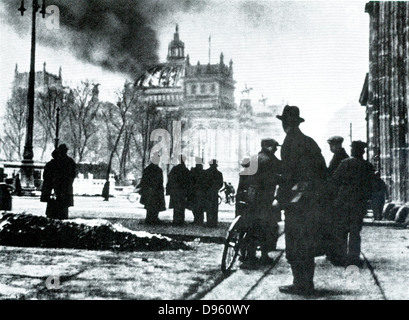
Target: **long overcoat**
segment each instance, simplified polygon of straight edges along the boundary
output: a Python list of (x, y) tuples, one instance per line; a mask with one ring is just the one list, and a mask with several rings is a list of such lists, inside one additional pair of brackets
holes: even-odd
[(191, 169), (192, 189), (188, 196), (188, 208), (194, 212), (201, 210), (205, 207), (206, 194), (205, 173), (202, 166), (197, 166)]
[(168, 181), (166, 189), (166, 193), (170, 195), (169, 208), (175, 208), (175, 201), (179, 201), (183, 202), (184, 206), (186, 206), (188, 196), (192, 189), (192, 181), (191, 174), (190, 170), (186, 167), (184, 163), (183, 164), (179, 164), (172, 168), (168, 176)]
[(76, 164), (73, 159), (65, 154), (63, 154), (58, 150), (56, 150), (52, 153), (53, 159), (48, 162), (44, 168), (41, 201), (47, 202), (53, 190), (57, 200), (61, 205), (63, 207), (70, 207), (74, 205), (73, 187), (73, 183), (76, 176)]
[(216, 167), (212, 166), (210, 168), (206, 169), (204, 174), (205, 180), (204, 182), (206, 186), (206, 210), (208, 213), (211, 212), (217, 214), (218, 210), (218, 194), (219, 190), (223, 187), (223, 175)]
[(164, 191), (163, 180), (163, 172), (161, 168), (157, 165), (151, 162), (144, 170), (141, 180), (137, 188), (140, 188), (139, 192), (141, 196), (140, 203), (143, 204), (146, 210), (154, 212), (158, 212), (166, 210)]
[(354, 222), (362, 225), (363, 218), (367, 211), (367, 202), (370, 198), (375, 185), (375, 180), (376, 178), (373, 165), (369, 162), (363, 159), (351, 157), (342, 161), (331, 178), (331, 180), (337, 189), (337, 196), (335, 202), (335, 207), (338, 208), (337, 213), (338, 225), (342, 225), (346, 226), (349, 222)]
[(281, 217), (280, 211), (273, 211), (273, 204), (276, 188), (278, 184), (280, 175), (282, 171), (281, 166), (281, 162), (274, 154), (266, 152), (263, 150), (258, 153), (258, 166), (256, 174), (255, 173), (257, 184), (257, 196), (255, 210), (256, 216), (265, 217), (275, 222), (280, 221)]
[(313, 139), (303, 134), (298, 127), (289, 129), (281, 148), (281, 155), (283, 170), (283, 179), (280, 185), (278, 198), (285, 211), (285, 224), (286, 256), (289, 263), (301, 263), (316, 256), (324, 254), (322, 247), (320, 236), (321, 227), (320, 222), (323, 211), (321, 199), (327, 172), (326, 164), (319, 147)]

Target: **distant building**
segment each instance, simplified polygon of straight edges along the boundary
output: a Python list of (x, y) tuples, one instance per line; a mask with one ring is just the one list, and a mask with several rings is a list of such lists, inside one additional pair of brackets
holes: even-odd
[[(36, 92), (44, 92), (47, 88), (52, 87), (62, 87), (62, 71), (60, 67), (58, 76), (53, 74), (46, 71), (46, 62), (44, 62), (42, 71), (37, 71), (35, 74), (35, 88)], [(24, 88), (24, 89), (28, 88), (28, 84), (29, 74), (28, 72), (18, 72), (18, 65), (16, 64), (14, 77), (13, 82), (13, 89), (20, 88)]]
[(365, 10), (370, 15), (369, 48), (369, 72), (366, 77), (360, 100), (361, 105), (366, 106), (367, 133), (368, 145), (368, 158), (381, 173), (382, 177), (388, 185), (392, 202), (403, 203), (409, 201), (409, 128), (408, 124), (409, 78), (409, 2), (401, 1), (381, 2), (376, 1), (367, 3)]
[(195, 157), (203, 157), (206, 165), (212, 159), (218, 159), (219, 170), (223, 172), (226, 181), (237, 183), (241, 159), (246, 156), (257, 153), (260, 149), (261, 138), (268, 137), (277, 138), (276, 134), (281, 134), (281, 124), (275, 117), (281, 110), (281, 106), (265, 106), (265, 101), (252, 105), (251, 99), (242, 99), (238, 107), (234, 100), (235, 82), (233, 75), (233, 63), (232, 59), (226, 65), (223, 53), (220, 54), (218, 63), (214, 64), (191, 64), (189, 55), (185, 55), (185, 44), (180, 40), (178, 25), (176, 28), (173, 40), (169, 43), (167, 61), (151, 67), (135, 81), (135, 85), (141, 92), (145, 101), (169, 112), (178, 110), (182, 112), (182, 120), (189, 124), (188, 133), (182, 134), (184, 139), (183, 150), (188, 157), (186, 162), (188, 166), (195, 166)]

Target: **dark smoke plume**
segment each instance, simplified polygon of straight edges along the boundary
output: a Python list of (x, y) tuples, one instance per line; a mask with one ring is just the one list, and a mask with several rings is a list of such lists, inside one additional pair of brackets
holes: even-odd
[[(184, 11), (196, 12), (202, 10), (206, 5), (205, 1), (181, 0), (63, 0), (48, 0), (45, 5), (57, 5), (60, 12), (60, 30), (48, 30), (44, 27), (38, 27), (37, 39), (40, 44), (54, 48), (67, 48), (80, 60), (102, 67), (107, 70), (123, 73), (135, 77), (148, 66), (158, 61), (158, 41), (155, 29), (156, 24), (166, 16), (175, 12)], [(20, 5), (20, 0), (3, 0), (2, 19), (10, 25), (20, 34), (26, 35), (31, 29), (32, 0), (25, 1), (26, 12), (22, 18), (17, 10)], [(37, 14), (38, 20), (42, 20), (40, 14)], [(43, 0), (39, 0), (40, 6)]]

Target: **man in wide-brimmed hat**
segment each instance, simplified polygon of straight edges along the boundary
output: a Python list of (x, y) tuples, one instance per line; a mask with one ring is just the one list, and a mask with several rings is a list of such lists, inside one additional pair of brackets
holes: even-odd
[(311, 138), (303, 134), (299, 128), (300, 124), (305, 121), (300, 115), (299, 107), (286, 105), (283, 110), (282, 115), (277, 116), (282, 122), (286, 137), (281, 147), (281, 155), (283, 170), (283, 180), (280, 184), (278, 199), (281, 206), (285, 211), (285, 227), (286, 257), (291, 266), (293, 277), (293, 285), (279, 287), (280, 292), (294, 294), (311, 295), (314, 291), (313, 277), (315, 266), (314, 258), (319, 254), (319, 238), (317, 221), (319, 197), (319, 190), (326, 178), (326, 163), (316, 142)]

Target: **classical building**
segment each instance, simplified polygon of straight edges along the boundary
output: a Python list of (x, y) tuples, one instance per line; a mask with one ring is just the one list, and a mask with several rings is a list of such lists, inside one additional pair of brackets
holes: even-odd
[(237, 183), (241, 159), (246, 156), (257, 153), (260, 149), (260, 140), (264, 137), (272, 137), (277, 133), (282, 131), (280, 124), (274, 117), (281, 111), (282, 106), (265, 106), (265, 99), (253, 105), (250, 99), (242, 99), (238, 106), (234, 100), (235, 82), (233, 75), (233, 60), (225, 64), (223, 52), (220, 56), (217, 64), (199, 64), (191, 64), (189, 55), (185, 55), (185, 44), (180, 39), (177, 25), (173, 40), (169, 43), (167, 61), (153, 66), (136, 80), (135, 87), (140, 90), (145, 101), (153, 104), (161, 110), (172, 111), (181, 111), (181, 120), (188, 124), (182, 133), (182, 149), (187, 158), (186, 162), (188, 167), (195, 166), (195, 157), (202, 157), (205, 162), (205, 169), (210, 159), (216, 159), (226, 181)]
[(365, 10), (370, 15), (369, 48), (369, 72), (366, 77), (360, 100), (361, 105), (366, 106), (367, 133), (368, 145), (368, 158), (381, 173), (381, 177), (387, 182), (392, 200), (397, 203), (409, 202), (409, 132), (408, 128), (409, 74), (409, 2), (400, 1), (382, 2), (375, 1), (367, 3)]

